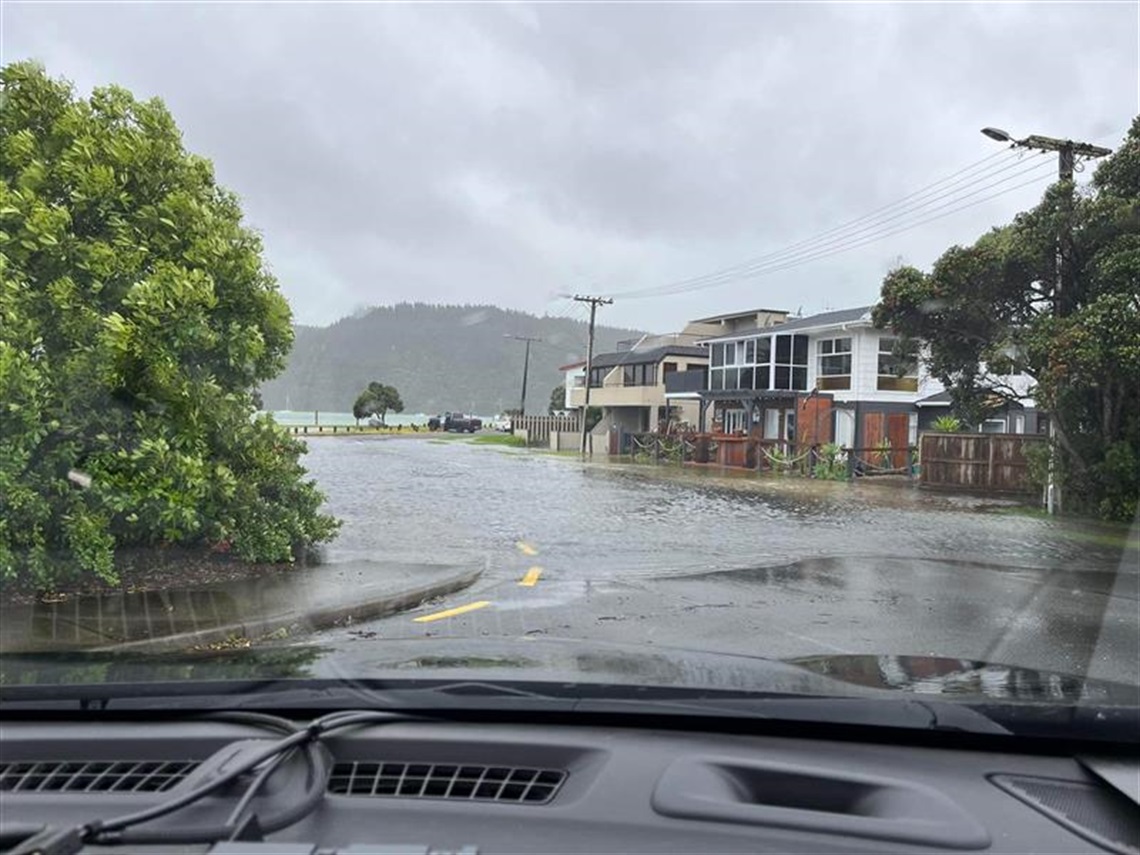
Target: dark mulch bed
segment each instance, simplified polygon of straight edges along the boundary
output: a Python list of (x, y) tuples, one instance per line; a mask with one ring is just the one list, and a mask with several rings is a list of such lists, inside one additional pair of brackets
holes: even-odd
[(27, 583), (4, 583), (1, 599), (4, 605), (26, 604), (38, 601), (59, 602), (86, 594), (129, 593), (177, 588), (182, 589), (204, 588), (231, 581), (254, 579), (296, 570), (299, 565), (285, 564), (255, 564), (242, 562), (223, 554), (206, 551), (177, 548), (129, 549), (116, 556), (116, 566), (120, 581), (113, 585), (92, 576), (71, 582), (62, 582), (51, 591), (39, 590)]

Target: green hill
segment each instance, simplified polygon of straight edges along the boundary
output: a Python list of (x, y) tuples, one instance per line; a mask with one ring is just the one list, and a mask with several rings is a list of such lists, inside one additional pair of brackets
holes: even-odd
[[(532, 344), (528, 388), (528, 413), (546, 412), (551, 388), (564, 378), (557, 367), (584, 358), (587, 324), (578, 321), (532, 315), (488, 306), (445, 306), (407, 303), (360, 312), (326, 327), (297, 326), (295, 343), (285, 372), (261, 388), (265, 409), (348, 411), (360, 390), (372, 379), (398, 388), (407, 412), (468, 411), (489, 414), (518, 406), (525, 343), (503, 337), (507, 335), (537, 336), (544, 341)], [(618, 341), (640, 337), (640, 331), (597, 326), (595, 352), (613, 350)]]

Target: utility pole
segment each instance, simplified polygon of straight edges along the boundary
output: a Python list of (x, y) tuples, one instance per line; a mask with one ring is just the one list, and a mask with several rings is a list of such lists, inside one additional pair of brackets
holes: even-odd
[(585, 370), (585, 398), (581, 416), (581, 455), (585, 457), (587, 450), (587, 429), (586, 425), (589, 408), (591, 383), (592, 364), (594, 344), (596, 310), (598, 305), (609, 305), (613, 303), (612, 299), (593, 296), (574, 295), (573, 300), (577, 302), (588, 303), (590, 307), (590, 316), (588, 334), (587, 356)]
[(524, 366), (522, 378), (522, 384), (519, 417), (525, 416), (525, 407), (527, 390), (529, 359), (530, 348), (531, 342), (541, 342), (542, 338), (504, 334), (505, 338), (526, 342), (524, 361)]
[[(983, 135), (1000, 142), (1010, 142), (1012, 147), (1058, 153), (1058, 180), (1065, 184), (1063, 197), (1064, 214), (1057, 238), (1054, 287), (1052, 297), (1053, 313), (1057, 318), (1067, 315), (1072, 307), (1074, 286), (1072, 279), (1073, 211), (1074, 204), (1073, 185), (1076, 156), (1091, 159), (1107, 156), (1113, 152), (1109, 149), (1087, 143), (1038, 135), (1032, 135), (1019, 140), (999, 128), (987, 127), (982, 129)], [(1049, 431), (1050, 453), (1046, 501), (1047, 512), (1052, 516), (1060, 507), (1060, 493), (1054, 479), (1057, 435), (1057, 413), (1049, 413)]]

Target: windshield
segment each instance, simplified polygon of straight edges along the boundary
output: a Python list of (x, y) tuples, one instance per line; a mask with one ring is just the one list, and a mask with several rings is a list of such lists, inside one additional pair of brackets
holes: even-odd
[[(618, 699), (630, 686), (729, 693), (733, 698), (856, 697), (879, 705), (861, 720), (892, 724), (892, 707), (920, 698), (985, 708), (1140, 708), (1140, 515), (1140, 102), (1135, 5), (703, 4), (59, 4), (4, 3), (0, 70), (0, 682), (33, 703), (37, 686), (111, 687), (119, 699), (176, 690), (175, 706), (236, 679), (245, 700), (314, 680), (409, 692), (458, 680)], [(1096, 718), (1058, 717), (1073, 738), (1095, 735)]]

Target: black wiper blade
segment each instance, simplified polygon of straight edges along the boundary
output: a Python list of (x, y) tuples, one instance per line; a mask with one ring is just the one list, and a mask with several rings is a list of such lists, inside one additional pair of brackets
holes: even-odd
[(726, 717), (754, 720), (1005, 734), (1009, 731), (984, 715), (961, 705), (941, 704), (935, 709), (930, 703), (911, 698), (804, 695), (597, 683), (554, 683), (523, 681), (302, 679), (271, 681), (178, 682), (120, 685), (9, 687), (0, 708), (5, 711), (45, 707), (103, 709), (120, 712), (145, 709), (203, 710), (303, 710), (351, 708), (396, 711), (430, 711), (438, 715), (468, 712), (554, 713)]

